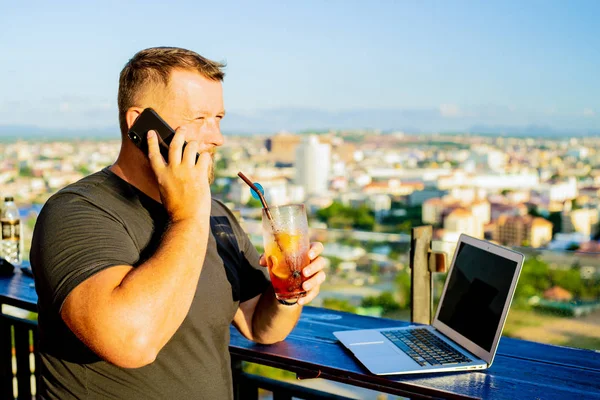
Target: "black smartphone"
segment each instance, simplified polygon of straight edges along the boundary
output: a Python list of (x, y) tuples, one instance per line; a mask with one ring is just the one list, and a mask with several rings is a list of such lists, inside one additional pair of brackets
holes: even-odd
[(138, 116), (128, 133), (128, 137), (137, 147), (141, 149), (144, 154), (148, 157), (148, 148), (147, 135), (148, 131), (153, 130), (157, 132), (160, 150), (163, 157), (168, 163), (168, 152), (169, 146), (173, 138), (175, 131), (151, 108), (147, 108)]
[[(151, 108), (146, 108), (138, 117), (128, 132), (128, 137), (137, 147), (141, 149), (144, 154), (148, 157), (148, 148), (147, 135), (148, 131), (153, 130), (157, 132), (160, 151), (164, 159), (168, 162), (169, 146), (176, 132)], [(196, 154), (196, 162), (197, 162), (200, 154)], [(183, 147), (184, 150), (187, 143), (187, 141)]]

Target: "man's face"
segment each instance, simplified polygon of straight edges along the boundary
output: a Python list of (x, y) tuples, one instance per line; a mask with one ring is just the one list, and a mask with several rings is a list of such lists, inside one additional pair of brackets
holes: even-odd
[(171, 74), (170, 84), (166, 91), (166, 98), (158, 102), (162, 105), (156, 109), (163, 119), (175, 130), (186, 125), (185, 138), (186, 143), (193, 140), (198, 141), (199, 147), (198, 152), (209, 152), (213, 158), (209, 173), (210, 183), (214, 181), (214, 155), (217, 147), (225, 142), (220, 130), (220, 122), (225, 114), (221, 81), (212, 81), (193, 71), (181, 70), (174, 70)]

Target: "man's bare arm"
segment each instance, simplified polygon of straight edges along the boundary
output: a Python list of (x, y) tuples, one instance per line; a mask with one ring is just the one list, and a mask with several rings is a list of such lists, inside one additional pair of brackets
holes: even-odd
[[(314, 242), (309, 253), (312, 262), (303, 270), (303, 274), (310, 278), (303, 284), (303, 288), (307, 291), (307, 295), (299, 300), (298, 305), (288, 306), (280, 304), (276, 299), (271, 285), (266, 292), (248, 301), (241, 303), (233, 322), (242, 335), (249, 339), (262, 344), (271, 344), (284, 340), (295, 326), (300, 316), (303, 305), (307, 304), (317, 296), (320, 290), (320, 286), (325, 280), (326, 274), (322, 271), (325, 265), (325, 260), (318, 255), (323, 251), (323, 244)], [(260, 264), (265, 264), (263, 257)]]
[(89, 347), (102, 358), (118, 366), (129, 368), (139, 367), (151, 363), (182, 323), (192, 303), (205, 256), (209, 233), (210, 195), (208, 176), (210, 156), (203, 152), (198, 163), (194, 164), (198, 143), (193, 141), (189, 142), (182, 157), (183, 134), (177, 133), (172, 142), (169, 156), (170, 160), (182, 160), (165, 164), (159, 152), (156, 135), (149, 135), (150, 160), (160, 187), (161, 197), (171, 221), (155, 254), (148, 260), (136, 268), (126, 265), (111, 267), (96, 274), (77, 286), (67, 297), (61, 310), (61, 316), (69, 328)]

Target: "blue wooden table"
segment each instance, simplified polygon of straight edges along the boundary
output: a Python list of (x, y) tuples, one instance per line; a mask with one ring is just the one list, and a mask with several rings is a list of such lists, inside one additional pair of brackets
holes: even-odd
[[(284, 342), (269, 346), (256, 344), (245, 339), (232, 327), (230, 351), (234, 359), (259, 363), (293, 371), (301, 378), (307, 379), (317, 377), (413, 398), (472, 398), (495, 399), (600, 399), (600, 352), (555, 346), (502, 337), (497, 355), (491, 368), (483, 371), (456, 373), (418, 375), (395, 377), (381, 377), (370, 374), (338, 343), (332, 332), (339, 330), (402, 326), (408, 322), (362, 316), (310, 307), (305, 307), (299, 324)], [(33, 285), (33, 279), (18, 271), (11, 277), (0, 277), (0, 303), (35, 311), (37, 298)], [(17, 323), (15, 319), (1, 318), (0, 323), (0, 374), (12, 374), (6, 363), (6, 349), (10, 342), (5, 333), (9, 324)], [(10, 398), (5, 386), (9, 377), (5, 375), (0, 379), (1, 398)], [(24, 340), (15, 340), (15, 346), (25, 351)], [(28, 362), (24, 356), (17, 356), (18, 361)], [(22, 391), (27, 389), (24, 382)]]

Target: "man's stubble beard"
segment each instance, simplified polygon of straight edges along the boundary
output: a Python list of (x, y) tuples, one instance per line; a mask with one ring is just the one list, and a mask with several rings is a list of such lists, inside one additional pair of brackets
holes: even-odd
[(209, 185), (212, 185), (213, 182), (214, 184), (215, 176), (214, 172), (215, 168), (215, 155), (216, 151), (214, 149), (210, 151), (209, 152), (209, 153), (211, 157), (211, 161), (208, 170), (208, 179)]

